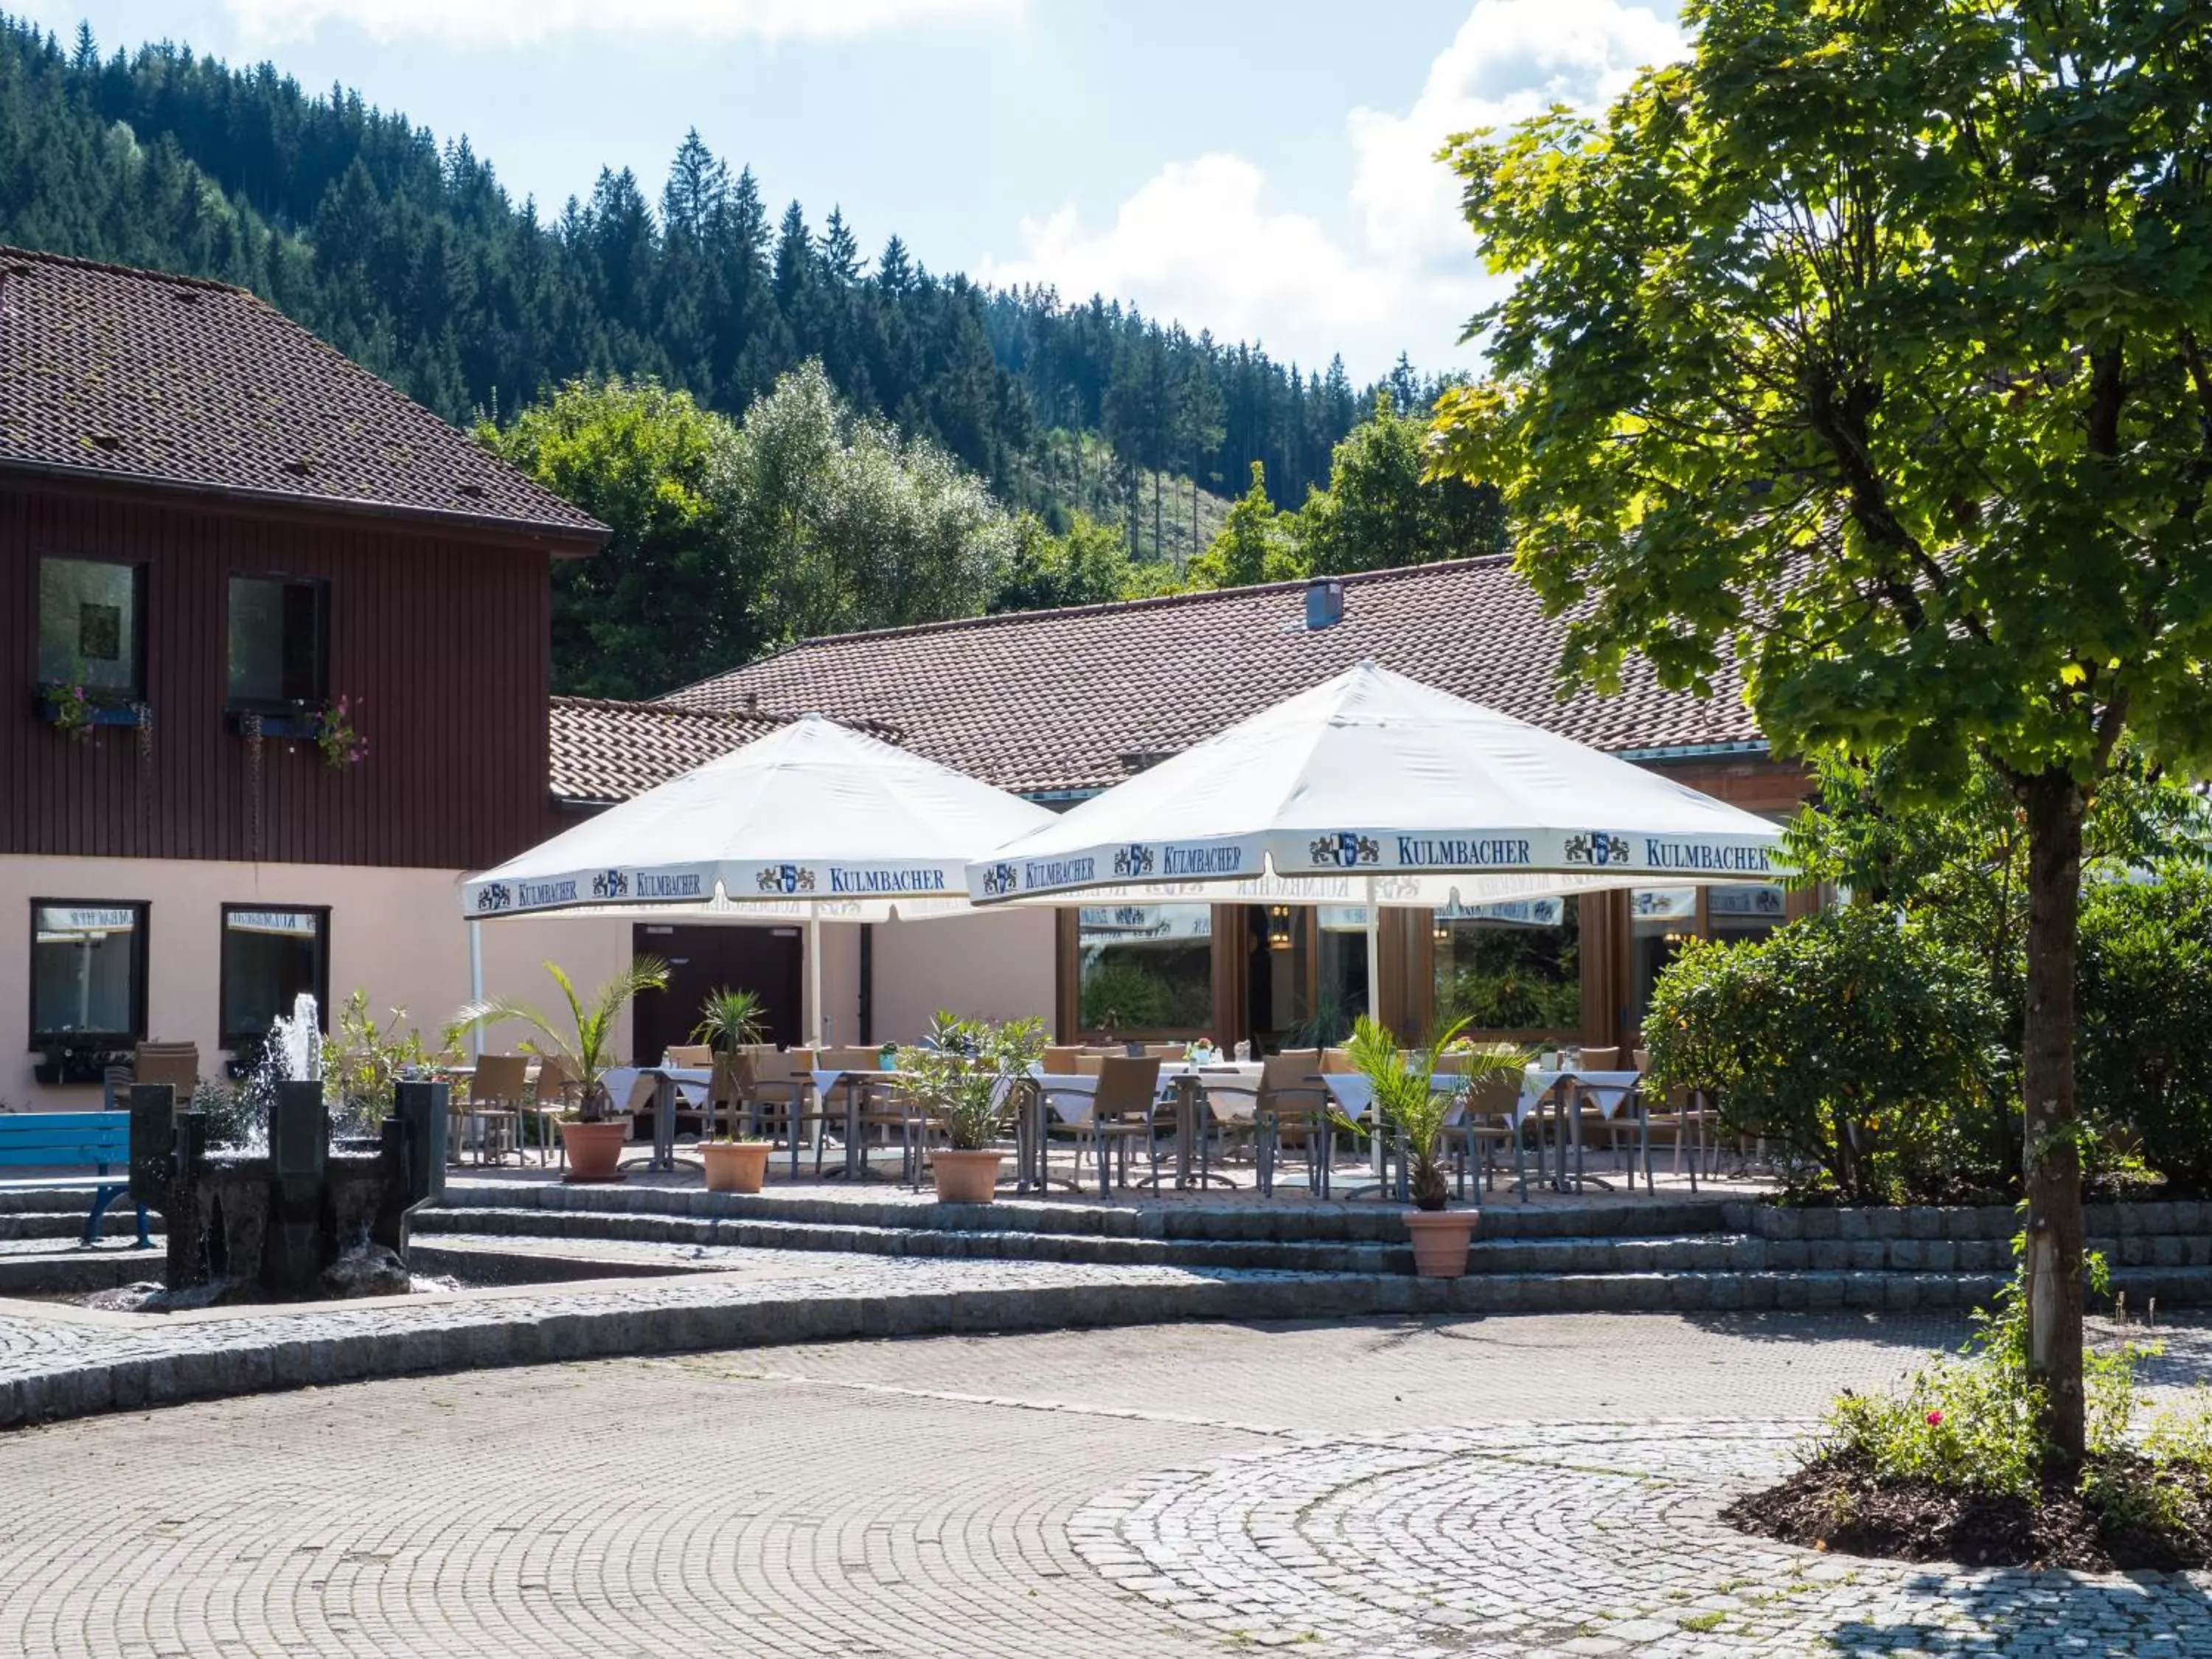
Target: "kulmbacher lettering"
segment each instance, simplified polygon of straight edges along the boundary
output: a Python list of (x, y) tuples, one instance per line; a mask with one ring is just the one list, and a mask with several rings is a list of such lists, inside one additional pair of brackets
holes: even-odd
[(1235, 873), (1242, 868), (1242, 848), (1232, 847), (1219, 848), (1168, 848), (1165, 853), (1164, 873), (1171, 876)]
[(557, 882), (518, 882), (519, 903), (523, 908), (574, 902), (577, 897), (577, 884), (574, 878)]
[(1091, 881), (1095, 878), (1096, 860), (1090, 857), (1033, 861), (1024, 866), (1024, 886), (1034, 889), (1073, 884)]
[(1653, 868), (1742, 873), (1768, 873), (1771, 868), (1770, 849), (1759, 847), (1718, 847), (1705, 844), (1673, 842), (1646, 839), (1646, 865)]
[(947, 887), (945, 872), (939, 870), (890, 871), (831, 868), (830, 874), (830, 891), (856, 893), (904, 893), (942, 891)]
[(1524, 839), (1504, 838), (1483, 839), (1433, 838), (1400, 836), (1397, 839), (1399, 865), (1405, 866), (1473, 867), (1507, 865), (1525, 866), (1531, 863), (1530, 842)]

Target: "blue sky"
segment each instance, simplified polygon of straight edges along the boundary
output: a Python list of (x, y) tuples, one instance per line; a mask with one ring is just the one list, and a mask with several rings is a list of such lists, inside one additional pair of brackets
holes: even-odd
[(1450, 178), (1427, 158), (1446, 131), (1613, 94), (1639, 65), (1677, 51), (1671, 0), (12, 0), (12, 6), (66, 36), (88, 19), (104, 52), (165, 36), (235, 61), (267, 58), (313, 88), (341, 82), (447, 137), (465, 132), (517, 196), (534, 194), (545, 211), (588, 188), (601, 165), (633, 167), (653, 193), (678, 141), (695, 125), (718, 155), (752, 166), (774, 207), (798, 197), (816, 226), (837, 204), (872, 252), (895, 230), (927, 264), (1002, 282), (1047, 280), (1072, 297), (1102, 289), (1225, 338), (1259, 338), (1278, 356), (1316, 363), (1340, 349), (1356, 378), (1379, 374), (1402, 349), (1429, 369), (1468, 360), (1457, 329), (1490, 289), (1455, 213)]

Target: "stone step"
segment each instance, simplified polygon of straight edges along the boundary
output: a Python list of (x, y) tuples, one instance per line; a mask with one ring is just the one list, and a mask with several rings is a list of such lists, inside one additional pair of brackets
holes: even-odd
[[(1214, 1239), (1038, 1232), (1015, 1224), (1014, 1206), (994, 1206), (1006, 1224), (995, 1230), (856, 1225), (750, 1217), (721, 1218), (586, 1209), (556, 1211), (480, 1207), (426, 1212), (418, 1220), (422, 1232), (833, 1251), (963, 1260), (1021, 1260), (1354, 1273), (1404, 1272), (1411, 1264), (1404, 1239), (1334, 1242), (1294, 1238)], [(1470, 1271), (1478, 1273), (1590, 1274), (1694, 1272), (1875, 1273), (2008, 1275), (2012, 1266), (2008, 1243), (1992, 1240), (1776, 1240), (1747, 1235), (1698, 1234), (1664, 1237), (1590, 1237), (1523, 1239), (1491, 1236), (1493, 1212), (1486, 1211), (1470, 1252)], [(2212, 1237), (2136, 1237), (2103, 1243), (2113, 1267), (2212, 1267)]]
[[(74, 1208), (81, 1213), (92, 1203), (95, 1184), (89, 1182), (64, 1183), (57, 1182), (51, 1184), (14, 1184), (0, 1186), (0, 1216), (33, 1212), (60, 1212)], [(115, 1178), (119, 1182), (125, 1176), (119, 1172)]]
[(73, 1246), (51, 1249), (35, 1249), (0, 1252), (0, 1297), (46, 1297), (78, 1295), (147, 1281), (161, 1279), (165, 1257), (158, 1245), (149, 1250), (107, 1248), (91, 1249)]
[[(82, 1236), (90, 1204), (89, 1196), (67, 1210), (18, 1212), (0, 1214), (0, 1243), (29, 1239), (76, 1239)], [(136, 1209), (125, 1200), (118, 1200), (102, 1217), (101, 1234), (105, 1237), (137, 1237)], [(149, 1212), (149, 1231), (158, 1237), (163, 1230), (161, 1217)]]
[(1112, 1265), (1167, 1265), (1326, 1273), (1385, 1273), (1410, 1271), (1411, 1250), (1404, 1243), (1325, 1243), (1147, 1237), (1063, 1233), (830, 1224), (778, 1219), (720, 1218), (582, 1211), (550, 1212), (508, 1209), (469, 1209), (427, 1212), (417, 1218), (416, 1236), (428, 1240), (448, 1237), (532, 1237), (836, 1252), (955, 1260), (1018, 1260)]
[[(642, 1215), (772, 1221), (915, 1231), (1025, 1233), (1133, 1238), (1328, 1243), (1404, 1243), (1401, 1205), (1366, 1201), (1310, 1202), (1294, 1199), (1227, 1203), (1128, 1204), (1068, 1196), (1045, 1201), (1008, 1196), (986, 1205), (945, 1204), (896, 1188), (883, 1196), (820, 1196), (771, 1191), (752, 1195), (708, 1193), (699, 1188), (646, 1185), (568, 1186), (558, 1182), (448, 1180), (444, 1210)], [(1725, 1208), (1720, 1200), (1671, 1200), (1638, 1204), (1591, 1202), (1552, 1207), (1518, 1206), (1503, 1190), (1480, 1199), (1483, 1231), (1497, 1237), (1667, 1237), (1723, 1231)]]

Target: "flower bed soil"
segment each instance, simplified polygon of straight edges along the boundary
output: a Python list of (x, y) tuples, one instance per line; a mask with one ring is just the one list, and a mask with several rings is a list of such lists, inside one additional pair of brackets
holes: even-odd
[[(1966, 1492), (1922, 1480), (1882, 1482), (1857, 1460), (1830, 1457), (1815, 1460), (1778, 1486), (1739, 1499), (1721, 1517), (1741, 1530), (1802, 1546), (1854, 1555), (1973, 1566), (2033, 1565), (2090, 1571), (2194, 1570), (2212, 1567), (2212, 1479), (2200, 1472), (2172, 1471), (2157, 1477), (2177, 1486), (2185, 1528), (2173, 1534), (2113, 1521), (2098, 1513), (2069, 1485), (2053, 1481), (2033, 1498)], [(2125, 1473), (2142, 1482), (2154, 1479), (2148, 1464), (2130, 1457)]]

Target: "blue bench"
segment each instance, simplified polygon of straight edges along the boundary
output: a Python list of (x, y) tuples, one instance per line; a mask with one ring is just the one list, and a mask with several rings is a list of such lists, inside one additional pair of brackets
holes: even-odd
[[(112, 1202), (128, 1193), (129, 1113), (123, 1111), (0, 1114), (0, 1166), (60, 1167), (92, 1165), (100, 1180), (81, 1242), (89, 1246), (98, 1238), (103, 1217)], [(150, 1248), (147, 1208), (137, 1205), (137, 1248)], [(108, 1182), (111, 1165), (120, 1166), (125, 1179)]]

